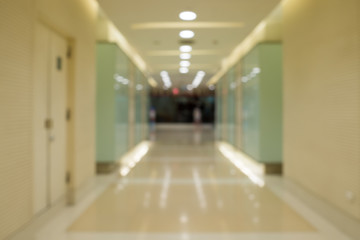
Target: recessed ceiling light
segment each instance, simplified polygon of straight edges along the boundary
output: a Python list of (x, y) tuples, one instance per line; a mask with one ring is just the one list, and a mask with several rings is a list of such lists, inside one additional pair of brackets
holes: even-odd
[(191, 52), (192, 51), (192, 47), (188, 45), (183, 45), (182, 47), (181, 45), (179, 50), (182, 52)]
[(180, 59), (182, 59), (187, 60), (191, 58), (191, 54), (189, 53), (181, 53), (180, 55)]
[(161, 71), (160, 75), (161, 75), (163, 83), (164, 83), (164, 90), (166, 87), (166, 89), (171, 87), (172, 84), (169, 76), (167, 71)]
[(166, 71), (161, 71), (160, 75), (163, 77), (168, 76), (168, 72)]
[(190, 66), (190, 62), (188, 61), (181, 61), (180, 64), (181, 67), (189, 67)]
[(183, 11), (185, 12), (181, 12), (179, 15), (179, 18), (185, 21), (190, 21), (195, 20), (197, 16), (196, 13), (195, 13), (191, 11)]
[(195, 34), (193, 31), (189, 30), (184, 30), (180, 32), (179, 35), (181, 38), (188, 39), (192, 38), (196, 35)]
[(205, 72), (203, 71), (199, 71), (197, 74), (202, 77), (206, 76), (205, 75)]
[(180, 73), (185, 74), (189, 72), (189, 69), (186, 67), (181, 67), (179, 70)]
[(199, 86), (203, 79), (206, 73), (203, 71), (199, 71), (196, 76), (191, 85), (194, 87), (192, 88), (197, 88)]

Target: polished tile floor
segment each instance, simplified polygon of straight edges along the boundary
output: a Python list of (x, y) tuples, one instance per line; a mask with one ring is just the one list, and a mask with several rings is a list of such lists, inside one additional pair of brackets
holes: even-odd
[(125, 176), (102, 177), (96, 188), (75, 207), (67, 208), (34, 232), (32, 238), (38, 240), (109, 240), (142, 239), (146, 240), (177, 239), (182, 240), (203, 239), (276, 240), (325, 240), (329, 239), (344, 240), (349, 239), (323, 218), (313, 212), (300, 201), (283, 189), (281, 177), (265, 177), (265, 186), (259, 186), (252, 181), (219, 152), (214, 142), (213, 132), (211, 128), (194, 129), (190, 127), (159, 130), (151, 136), (155, 139), (147, 155)]

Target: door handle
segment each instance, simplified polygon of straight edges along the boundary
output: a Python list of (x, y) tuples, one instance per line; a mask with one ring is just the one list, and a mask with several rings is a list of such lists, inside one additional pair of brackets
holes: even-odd
[(54, 135), (50, 135), (49, 138), (50, 143), (51, 142), (55, 141), (55, 136)]

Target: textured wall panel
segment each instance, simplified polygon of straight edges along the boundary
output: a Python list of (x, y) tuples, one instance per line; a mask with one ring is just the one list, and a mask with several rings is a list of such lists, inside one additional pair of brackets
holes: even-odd
[(31, 67), (32, 63), (33, 15), (31, 0), (1, 0), (0, 5), (0, 106), (0, 219), (0, 240), (7, 236), (30, 219), (32, 212), (32, 158), (31, 132), (32, 124), (32, 88), (31, 81), (32, 71)]
[(287, 0), (284, 5), (284, 146), (285, 174), (308, 189), (321, 198), (342, 209), (351, 215), (360, 218), (360, 154), (359, 150), (360, 142), (360, 112), (359, 97), (360, 92), (359, 69), (360, 51), (359, 33), (360, 29), (359, 12), (360, 1), (356, 0), (341, 1), (337, 0)]

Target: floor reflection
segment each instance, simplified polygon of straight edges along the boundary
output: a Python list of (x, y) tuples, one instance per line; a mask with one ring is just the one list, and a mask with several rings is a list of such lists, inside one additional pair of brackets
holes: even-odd
[(316, 230), (295, 211), (269, 190), (266, 186), (262, 188), (255, 184), (235, 166), (229, 161), (225, 159), (215, 146), (212, 128), (200, 128), (196, 129), (190, 128), (178, 130), (160, 129), (152, 134), (151, 138), (155, 140), (152, 147), (144, 159), (140, 162), (124, 177), (119, 177), (119, 181), (106, 190), (69, 228), (70, 232), (109, 232), (164, 233), (179, 233), (184, 239), (190, 237), (194, 233), (228, 233), (251, 232), (312, 232)]

